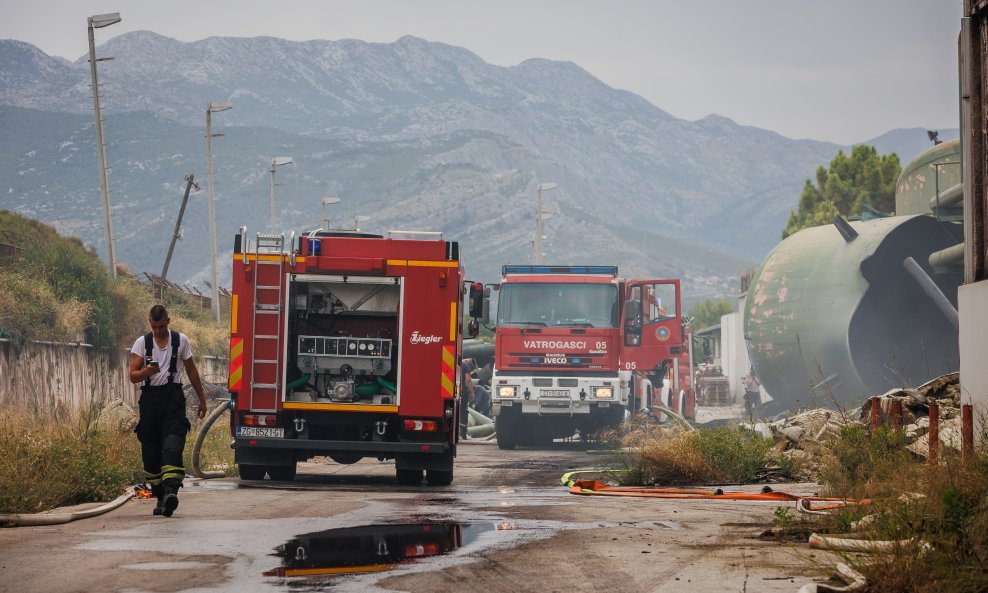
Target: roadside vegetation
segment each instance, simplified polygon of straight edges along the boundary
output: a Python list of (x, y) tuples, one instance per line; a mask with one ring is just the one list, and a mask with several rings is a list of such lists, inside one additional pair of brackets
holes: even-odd
[(720, 483), (756, 483), (767, 471), (777, 475), (791, 475), (795, 470), (791, 461), (781, 456), (772, 446), (772, 441), (751, 430), (740, 427), (721, 427), (684, 430), (634, 419), (611, 433), (603, 435), (604, 439), (622, 448), (624, 466), (627, 470), (622, 481), (624, 485), (688, 485)]
[[(84, 342), (100, 348), (129, 348), (136, 337), (148, 331), (147, 314), (158, 301), (168, 307), (172, 329), (188, 334), (196, 355), (227, 355), (229, 331), (225, 322), (215, 323), (209, 313), (182, 295), (166, 295), (160, 301), (121, 265), (116, 280), (110, 276), (97, 253), (77, 239), (60, 236), (54, 228), (5, 210), (0, 212), (0, 287), (0, 337), (11, 340), (17, 353), (30, 348), (35, 341)], [(29, 404), (24, 409), (0, 408), (0, 422), (5, 436), (0, 441), (0, 513), (37, 511), (86, 502), (111, 500), (143, 479), (139, 443), (130, 429), (108, 428), (97, 420), (107, 403), (102, 393), (93, 393), (87, 409), (70, 412)], [(201, 466), (235, 473), (227, 423), (219, 420), (212, 428), (201, 455)], [(189, 435), (188, 456), (198, 426)]]
[[(63, 237), (52, 227), (9, 211), (0, 210), (0, 243), (14, 247), (14, 253), (6, 255), (0, 261), (0, 337), (8, 338), (20, 349), (34, 341), (85, 342), (98, 347), (129, 347), (136, 336), (147, 331), (147, 312), (157, 302), (149, 287), (118, 265), (118, 278), (113, 279), (94, 250), (86, 246), (77, 238)], [(225, 323), (213, 323), (208, 311), (201, 310), (182, 295), (165, 295), (163, 300), (173, 321), (173, 328), (188, 334), (197, 354), (223, 355), (228, 345), (228, 330)]]
[(7, 409), (0, 411), (0, 422), (5, 428), (5, 437), (0, 440), (0, 513), (31, 513), (79, 503), (111, 500), (123, 493), (125, 486), (135, 484), (141, 469), (140, 452), (133, 433), (99, 430), (92, 415), (87, 411), (68, 418), (42, 416), (22, 410)]
[[(830, 454), (822, 463), (819, 478), (824, 495), (870, 501), (866, 504), (849, 506), (832, 515), (807, 515), (785, 508), (776, 512), (776, 528), (791, 538), (803, 538), (813, 532), (872, 542), (896, 542), (885, 550), (875, 554), (841, 553), (845, 562), (868, 579), (867, 591), (890, 593), (979, 592), (988, 591), (988, 487), (988, 453), (983, 446), (965, 462), (956, 451), (942, 447), (940, 463), (933, 464), (904, 450), (902, 435), (882, 427), (871, 438), (862, 427), (847, 427), (829, 443)], [(985, 434), (980, 443), (987, 443)]]
[[(112, 500), (134, 486), (143, 482), (143, 471), (139, 445), (131, 424), (117, 423), (101, 417), (101, 406), (93, 405), (85, 410), (63, 417), (44, 415), (21, 409), (0, 409), (0, 422), (5, 428), (5, 437), (0, 440), (0, 513), (33, 513), (77, 504)], [(205, 470), (222, 470), (228, 475), (235, 474), (228, 424), (220, 419), (212, 426), (201, 449), (200, 466)], [(185, 460), (187, 471), (191, 471), (191, 450), (202, 421), (197, 421), (188, 435)]]
[[(817, 450), (819, 495), (863, 502), (840, 507), (829, 514), (806, 514), (787, 504), (775, 510), (773, 537), (791, 542), (806, 542), (811, 533), (870, 542), (892, 542), (876, 553), (838, 552), (844, 562), (867, 579), (867, 588), (853, 590), (871, 593), (970, 593), (988, 591), (988, 474), (988, 433), (981, 435), (980, 446), (966, 462), (957, 451), (942, 446), (938, 465), (907, 450), (902, 433), (883, 426), (872, 435), (861, 425), (848, 425), (838, 431)], [(685, 430), (638, 421), (602, 436), (620, 449), (625, 469), (622, 485), (692, 485), (758, 482), (768, 471), (773, 477), (802, 475), (803, 470), (781, 456), (770, 440), (742, 427), (722, 427)]]

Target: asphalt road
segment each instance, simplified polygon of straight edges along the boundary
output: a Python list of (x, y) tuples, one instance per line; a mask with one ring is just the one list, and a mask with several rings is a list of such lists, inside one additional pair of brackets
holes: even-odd
[[(295, 482), (242, 482), (235, 478), (187, 482), (174, 518), (152, 517), (153, 502), (134, 500), (107, 514), (58, 526), (0, 529), (0, 591), (34, 592), (161, 591), (408, 591), (412, 592), (629, 591), (681, 592), (685, 591), (796, 592), (802, 584), (825, 575), (836, 560), (797, 543), (784, 544), (756, 537), (769, 526), (778, 503), (574, 496), (558, 482), (565, 470), (605, 465), (607, 460), (575, 444), (558, 443), (548, 450), (503, 451), (489, 444), (466, 444), (460, 447), (454, 483), (448, 487), (400, 487), (395, 483), (393, 464), (367, 460), (348, 466), (328, 462), (301, 464)], [(812, 484), (776, 485), (776, 489), (812, 494)]]

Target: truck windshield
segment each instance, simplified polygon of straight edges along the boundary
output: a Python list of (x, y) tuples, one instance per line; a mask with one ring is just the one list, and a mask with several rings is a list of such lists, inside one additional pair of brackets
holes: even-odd
[(578, 327), (618, 327), (617, 287), (610, 284), (560, 283), (504, 283), (499, 290), (497, 324), (502, 326), (519, 325)]

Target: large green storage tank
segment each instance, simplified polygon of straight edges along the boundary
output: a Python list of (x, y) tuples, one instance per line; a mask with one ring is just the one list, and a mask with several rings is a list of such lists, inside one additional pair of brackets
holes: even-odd
[[(746, 297), (744, 333), (753, 367), (773, 400), (770, 411), (822, 405), (859, 405), (862, 399), (897, 386), (917, 385), (941, 374), (957, 370), (959, 358), (956, 326), (951, 324), (947, 300), (956, 308), (957, 288), (962, 279), (959, 268), (933, 269), (928, 262), (929, 254), (962, 242), (962, 229), (958, 223), (939, 221), (928, 214), (848, 222), (843, 233), (836, 224), (801, 230), (776, 246), (755, 273)], [(939, 307), (931, 296), (932, 283), (943, 293)], [(930, 281), (925, 291), (917, 276), (920, 267)], [(919, 266), (911, 274), (903, 262), (911, 257)]]

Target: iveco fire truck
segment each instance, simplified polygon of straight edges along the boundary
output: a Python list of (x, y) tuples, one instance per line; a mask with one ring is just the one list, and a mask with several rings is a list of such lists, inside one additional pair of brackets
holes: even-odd
[(689, 377), (680, 377), (689, 355), (681, 313), (679, 280), (629, 280), (619, 277), (616, 266), (574, 266), (504, 265), (497, 291), (497, 308), (492, 399), (499, 447), (510, 450), (518, 444), (545, 444), (556, 438), (573, 436), (575, 429), (588, 436), (603, 427), (620, 423), (628, 411), (652, 407), (652, 393), (667, 384), (670, 402), (692, 411)]
[(461, 354), (461, 305), (464, 287), (457, 242), (444, 241), (439, 233), (390, 232), (387, 237), (356, 232), (310, 232), (296, 240), (293, 232), (286, 249), (284, 235), (256, 234), (253, 244), (242, 227), (234, 246), (229, 389), (236, 406), (230, 420), (236, 459), (241, 479), (294, 480), (297, 462), (324, 455), (347, 465), (366, 457), (395, 460), (397, 481), (404, 484), (421, 484), (423, 473), (431, 486), (451, 483), (457, 443), (459, 361)]

